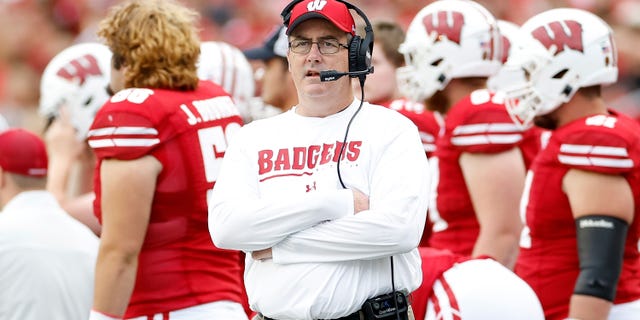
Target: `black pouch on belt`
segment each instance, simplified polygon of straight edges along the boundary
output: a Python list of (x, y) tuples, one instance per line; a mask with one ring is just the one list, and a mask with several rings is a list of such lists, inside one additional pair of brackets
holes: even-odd
[(408, 320), (408, 303), (407, 298), (404, 293), (397, 291), (396, 292), (377, 296), (366, 300), (362, 307), (362, 311), (365, 316), (365, 320), (397, 320), (397, 311), (400, 316), (399, 320)]

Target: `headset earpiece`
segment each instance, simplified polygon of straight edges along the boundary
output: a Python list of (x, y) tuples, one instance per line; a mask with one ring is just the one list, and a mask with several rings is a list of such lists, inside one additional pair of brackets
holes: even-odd
[(293, 1), (288, 4), (283, 10), (281, 13), (281, 17), (283, 18), (283, 24), (287, 27), (289, 26), (290, 20), (289, 22), (292, 13), (293, 7), (304, 0), (296, 0), (298, 1)]
[[(338, 1), (344, 3), (348, 9), (354, 10), (365, 22), (365, 34), (364, 38), (357, 35), (353, 37), (349, 45), (349, 72), (369, 71), (368, 73), (373, 72), (371, 65), (371, 57), (373, 49), (374, 35), (372, 26), (365, 14), (357, 7), (345, 1), (337, 0)], [(366, 74), (361, 74), (359, 75), (352, 75), (351, 77), (365, 80)]]
[[(356, 70), (371, 70), (371, 57), (373, 49), (373, 33), (372, 26), (368, 23), (365, 27), (365, 37), (363, 38), (358, 37), (359, 36), (354, 37), (354, 41), (357, 38), (359, 43), (357, 47), (355, 46), (349, 46), (355, 50), (356, 50), (356, 54), (353, 54), (355, 60), (354, 63), (356, 67), (355, 71)], [(351, 59), (352, 55), (350, 52), (350, 58)], [(350, 67), (352, 64), (350, 60)], [(370, 71), (373, 72), (373, 70)]]
[(359, 58), (361, 50), (360, 49), (362, 42), (361, 38), (356, 35), (351, 40), (348, 47), (349, 72), (352, 72), (360, 70), (364, 70), (361, 62), (363, 62)]

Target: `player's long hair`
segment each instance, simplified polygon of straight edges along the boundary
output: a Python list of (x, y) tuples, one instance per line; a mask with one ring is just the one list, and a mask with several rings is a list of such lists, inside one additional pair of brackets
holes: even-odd
[(107, 16), (100, 24), (98, 36), (104, 38), (108, 47), (113, 51), (113, 66), (117, 69), (123, 66), (127, 67), (124, 76), (125, 87), (155, 88), (181, 90), (192, 90), (197, 87), (198, 81), (196, 64), (200, 53), (200, 44), (195, 25), (198, 17), (198, 13), (169, 0), (134, 0), (112, 8)]

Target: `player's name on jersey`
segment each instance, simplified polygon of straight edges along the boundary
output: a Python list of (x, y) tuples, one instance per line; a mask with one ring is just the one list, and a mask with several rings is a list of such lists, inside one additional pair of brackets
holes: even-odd
[(222, 96), (204, 100), (193, 101), (190, 105), (184, 104), (180, 106), (181, 110), (185, 113), (188, 124), (193, 125), (204, 122), (212, 121), (233, 116), (240, 116), (237, 108), (229, 96)]

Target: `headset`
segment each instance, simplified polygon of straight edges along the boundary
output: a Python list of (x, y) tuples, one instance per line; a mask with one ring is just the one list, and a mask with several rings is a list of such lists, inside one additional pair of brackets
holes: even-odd
[[(349, 68), (349, 72), (339, 72), (335, 70), (320, 71), (320, 77), (321, 81), (334, 81), (346, 75), (352, 78), (359, 78), (361, 85), (363, 85), (367, 74), (373, 73), (373, 68), (371, 64), (371, 58), (374, 42), (374, 37), (373, 28), (369, 20), (362, 10), (352, 4), (342, 0), (335, 0), (344, 4), (347, 8), (355, 11), (365, 21), (365, 34), (364, 39), (357, 35), (352, 38), (348, 46)], [(281, 14), (285, 26), (289, 26), (292, 12), (294, 7), (305, 0), (295, 0), (288, 4), (283, 10)]]

